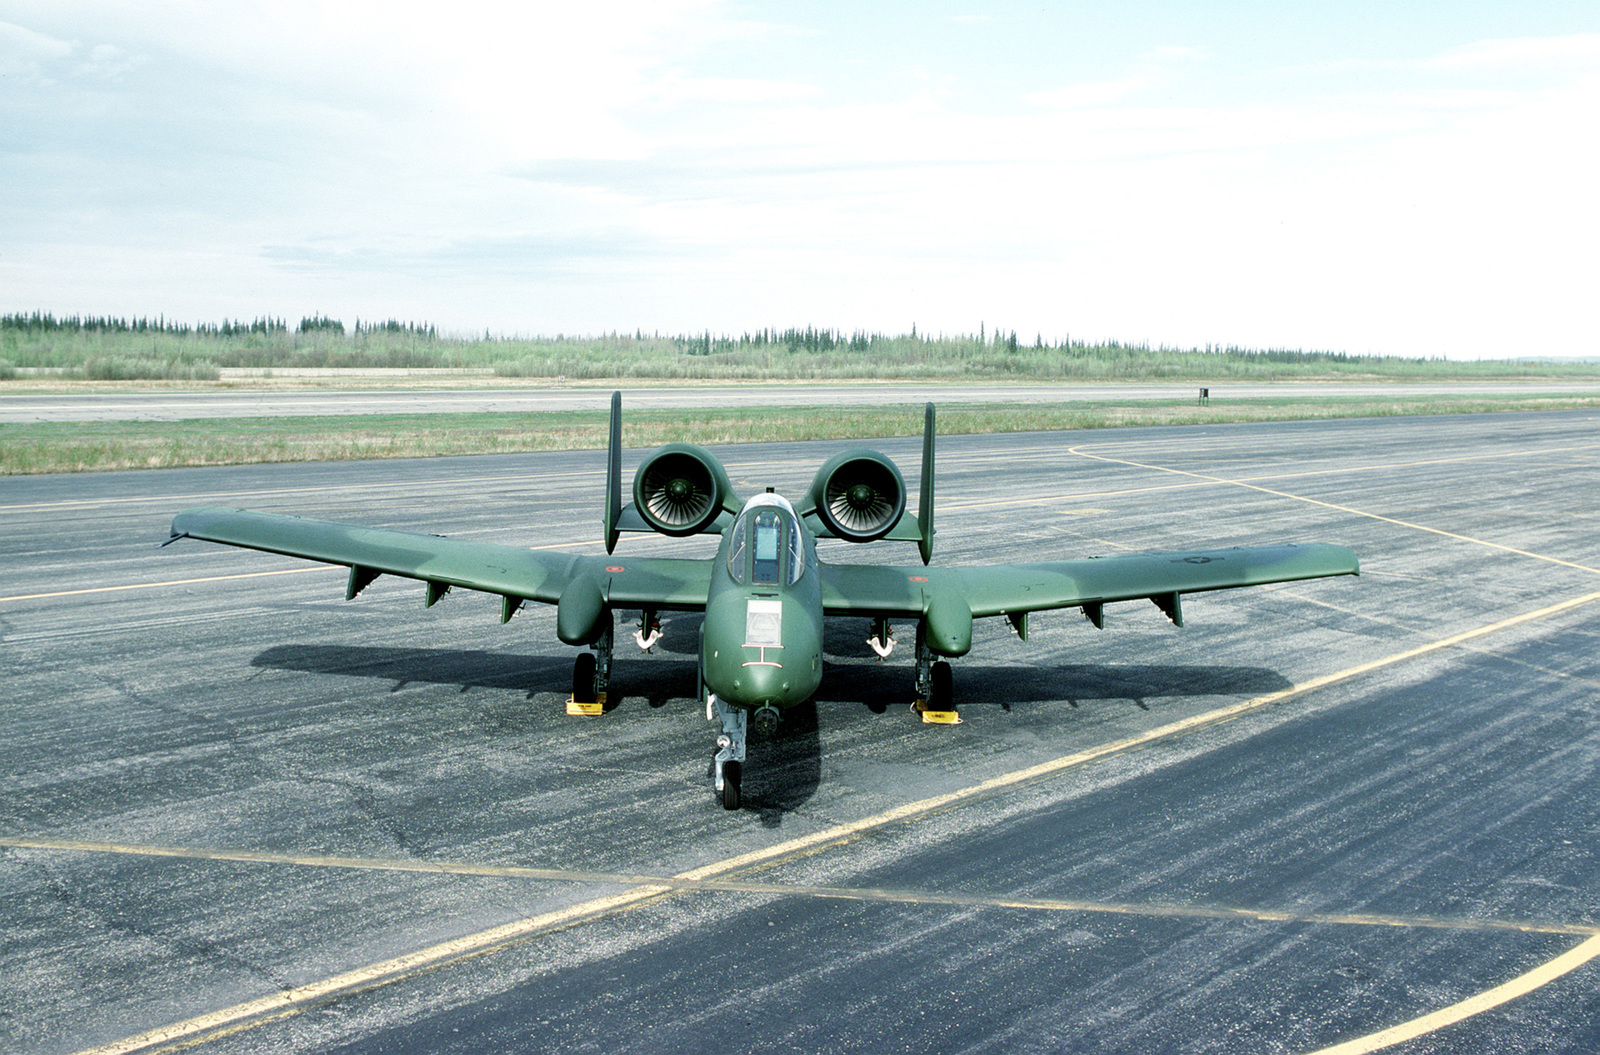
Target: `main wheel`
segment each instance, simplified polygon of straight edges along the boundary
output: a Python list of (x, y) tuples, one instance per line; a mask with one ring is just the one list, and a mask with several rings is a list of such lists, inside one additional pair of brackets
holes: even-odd
[(595, 684), (597, 662), (595, 654), (590, 651), (584, 651), (577, 656), (574, 664), (572, 693), (574, 701), (582, 703), (596, 703), (597, 695)]
[(929, 711), (948, 711), (953, 709), (953, 679), (950, 664), (942, 660), (933, 662), (930, 673), (930, 687), (926, 706)]
[(723, 777), (722, 804), (725, 810), (733, 811), (740, 809), (741, 797), (740, 787), (741, 769), (741, 763), (736, 760), (728, 760), (723, 765)]

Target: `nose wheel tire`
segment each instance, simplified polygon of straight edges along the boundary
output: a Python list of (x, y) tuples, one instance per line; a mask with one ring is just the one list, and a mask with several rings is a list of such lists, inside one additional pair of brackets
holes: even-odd
[(740, 780), (741, 776), (741, 765), (738, 761), (730, 760), (723, 763), (723, 775), (722, 804), (724, 809), (730, 811), (739, 810), (741, 802)]

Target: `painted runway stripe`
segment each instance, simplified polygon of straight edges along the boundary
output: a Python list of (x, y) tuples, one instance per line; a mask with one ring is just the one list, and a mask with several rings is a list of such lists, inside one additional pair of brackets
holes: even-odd
[[(1226, 722), (1294, 697), (1456, 645), (1600, 601), (1599, 591), (1451, 636), (1272, 693), (1167, 724), (1146, 732), (987, 780), (953, 792), (912, 802), (881, 813), (673, 875), (676, 883), (704, 881), (778, 863), (830, 845), (851, 841), (865, 833), (957, 806), (1000, 790), (1041, 780), (1091, 762)], [(223, 1030), (232, 1032), (296, 1013), (315, 1003), (347, 992), (375, 989), (545, 931), (630, 907), (672, 892), (672, 886), (647, 886), (473, 934), (303, 986), (178, 1022), (106, 1045), (81, 1051), (76, 1055), (120, 1055)], [(1598, 937), (1577, 947), (1581, 949), (1600, 942)]]
[(840, 841), (926, 813), (934, 812), (1002, 789), (1050, 777), (1083, 764), (1226, 722), (1294, 697), (1441, 650), (1600, 601), (1600, 591), (1589, 594), (1448, 637), (1308, 681), (1283, 690), (1185, 718), (1129, 737), (996, 777), (947, 794), (919, 800), (855, 822), (848, 823), (682, 874), (680, 878), (700, 878), (723, 874), (809, 851), (827, 843)]
[(1433, 1032), (1514, 1000), (1566, 975), (1600, 956), (1600, 936), (1591, 938), (1565, 953), (1514, 979), (1448, 1007), (1375, 1033), (1318, 1050), (1310, 1055), (1365, 1055)]
[(113, 586), (89, 588), (0, 597), (0, 603), (118, 592), (143, 589), (174, 587), (201, 583), (218, 582), (331, 570), (342, 566), (320, 565), (270, 571), (205, 577), (159, 582), (145, 582)]
[(1430, 533), (1484, 547), (1593, 574), (1600, 575), (1600, 569), (1437, 528), (1389, 517), (1334, 503), (1276, 490), (1240, 479), (1233, 479), (1090, 453), (1081, 448), (1073, 448), (1070, 452), (1086, 458), (1138, 467), (1214, 483), (1245, 488), (1267, 494), (1391, 524), (1413, 530)]
[[(939, 509), (956, 510), (1031, 505), (1079, 498), (1170, 490), (1216, 482), (1245, 485), (1326, 475), (1347, 475), (1356, 473), (1582, 452), (1600, 448), (1598, 444), (1368, 465), (1334, 469), (1305, 470), (1229, 479), (1191, 473), (1090, 452), (1088, 445), (1070, 447), (1068, 453), (1098, 460), (1198, 477), (1196, 484), (1128, 489), (1075, 496), (1052, 496), (992, 503), (940, 503)], [(134, 504), (200, 502), (214, 502), (226, 499), (277, 495), (310, 494), (353, 490), (348, 484), (212, 492), (182, 493), (0, 505), (0, 514)], [(603, 476), (603, 469), (588, 470), (440, 478), (431, 480), (386, 482), (364, 481), (352, 488), (361, 491), (381, 491), (446, 486), (454, 488), (556, 479), (582, 479)], [(941, 455), (941, 464), (955, 464), (989, 455), (977, 452), (948, 452)], [(1018, 452), (1056, 458), (1061, 452), (1057, 447), (1049, 446)], [(726, 468), (747, 471), (750, 465), (771, 463), (728, 464)], [(1100, 443), (1098, 449), (1126, 444)]]
[(285, 989), (267, 996), (148, 1031), (105, 1045), (81, 1051), (77, 1055), (121, 1055), (164, 1044), (217, 1038), (299, 1012), (321, 1000), (348, 993), (388, 985), (453, 962), (551, 930), (647, 901), (667, 891), (647, 887), (612, 896), (593, 899), (561, 910), (523, 919), (445, 942), (303, 986)]
[[(1532, 448), (1490, 453), (1481, 453), (1322, 469), (1312, 469), (1239, 478), (1240, 482), (1252, 482), (1379, 471), (1389, 472), (1399, 469), (1475, 463), (1596, 451), (1600, 449), (1600, 443), (1544, 448)], [(1091, 445), (1096, 449), (1133, 446), (1148, 451), (1152, 445), (1142, 440), (1104, 442)], [(1071, 452), (1082, 456), (1137, 465), (1144, 464), (1091, 453), (1089, 444), (1072, 446)], [(1187, 442), (1175, 441), (1175, 446), (1186, 455), (1221, 447), (1201, 448)]]
[(1078, 899), (1034, 898), (893, 888), (862, 888), (745, 880), (685, 879), (681, 877), (410, 859), (377, 859), (183, 847), (142, 846), (67, 839), (0, 837), (0, 846), (22, 849), (174, 858), (301, 867), (522, 879), (572, 884), (643, 886), (659, 892), (712, 892), (975, 908), (999, 908), (1046, 913), (1102, 914), (1175, 919), (1227, 920), (1388, 928), (1549, 934), (1600, 937), (1600, 925), (1545, 921), (1383, 914), (1313, 912), (1200, 904), (1110, 902)]
[[(321, 571), (342, 570), (347, 566), (320, 563), (297, 568), (156, 582), (145, 582), (111, 586), (0, 597), (0, 603), (119, 592), (144, 589), (164, 588), (211, 582), (219, 582)], [(557, 543), (526, 548), (532, 551), (567, 550), (603, 544), (603, 540), (592, 540)]]
[[(1194, 482), (1111, 491), (1086, 492), (993, 502), (978, 502), (948, 505), (948, 511), (968, 511), (1001, 507), (1035, 506), (1144, 493), (1179, 490), (1218, 483), (1241, 487), (1386, 522), (1600, 575), (1598, 569), (1446, 531), (1263, 487), (1246, 479), (1227, 479), (1089, 453), (1079, 448), (1072, 448), (1072, 453), (1097, 460), (1108, 461), (1196, 478)], [(154, 582), (0, 597), (0, 603), (174, 586), (324, 570), (330, 566), (320, 565), (316, 567), (160, 582)], [(578, 548), (600, 544), (600, 540), (586, 540), (527, 547), (536, 551)], [(283, 492), (237, 492), (229, 497)], [(550, 476), (584, 476), (590, 473), (563, 473)], [(178, 496), (194, 499), (220, 496)], [(537, 477), (518, 477), (494, 479), (532, 479)], [(126, 499), (117, 501), (143, 501), (147, 499)], [(313, 488), (303, 490), (326, 490), (332, 488)], [(7, 507), (14, 510), (28, 507)], [(1529, 454), (1551, 453), (1536, 451)], [(1274, 477), (1251, 478), (1261, 480)], [(1587, 450), (1582, 447), (1569, 450)]]
[[(303, 486), (232, 491), (164, 494), (0, 505), (0, 515), (12, 513), (78, 509), (89, 507), (133, 504), (202, 502), (213, 503), (228, 499), (276, 495), (317, 494), (331, 492), (413, 490), (438, 486), (461, 488), (556, 479), (600, 477), (603, 470), (591, 470), (507, 475), (465, 476), (388, 482), (366, 481), (318, 486)], [(260, 463), (265, 464), (303, 464), (299, 463)]]
[[(1069, 494), (1005, 500), (939, 503), (939, 509), (945, 511), (963, 511), (1036, 506), (1061, 502), (1176, 491), (1222, 483), (1250, 487), (1276, 495), (1282, 494), (1257, 485), (1267, 482), (1378, 471), (1388, 472), (1400, 469), (1589, 451), (1600, 447), (1600, 444), (1433, 459), (1332, 469), (1306, 470), (1230, 479), (1194, 473), (1092, 453), (1084, 446), (1072, 446), (1068, 452), (1083, 457), (1141, 468), (1149, 468), (1194, 478), (1191, 482)], [(1291, 495), (1281, 495), (1309, 502), (1314, 501)], [(1058, 451), (1051, 449), (1048, 453), (1058, 455)]]

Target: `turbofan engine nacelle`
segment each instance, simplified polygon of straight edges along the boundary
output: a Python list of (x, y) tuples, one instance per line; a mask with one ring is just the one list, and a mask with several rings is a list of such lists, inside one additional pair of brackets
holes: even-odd
[(809, 491), (809, 504), (823, 524), (835, 537), (853, 542), (869, 542), (882, 538), (894, 529), (904, 513), (906, 505), (906, 488), (900, 471), (886, 456), (871, 450), (853, 450), (835, 456), (820, 468)]
[(657, 532), (674, 537), (693, 535), (710, 527), (732, 497), (732, 486), (721, 463), (706, 450), (693, 444), (676, 443), (664, 446), (651, 453), (638, 468), (633, 483), (634, 506), (646, 523)]

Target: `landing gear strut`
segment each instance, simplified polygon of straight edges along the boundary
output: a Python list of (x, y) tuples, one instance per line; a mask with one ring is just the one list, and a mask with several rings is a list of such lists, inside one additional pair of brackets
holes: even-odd
[(933, 654), (926, 641), (926, 627), (924, 622), (918, 621), (915, 639), (915, 692), (919, 700), (927, 700), (931, 685), (931, 668), (934, 662)]
[(745, 759), (749, 714), (747, 710), (726, 704), (713, 693), (708, 698), (708, 719), (713, 709), (722, 722), (722, 732), (717, 738), (718, 751), (713, 759), (714, 787), (719, 794), (724, 809), (732, 811), (740, 808), (742, 765)]

